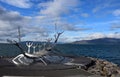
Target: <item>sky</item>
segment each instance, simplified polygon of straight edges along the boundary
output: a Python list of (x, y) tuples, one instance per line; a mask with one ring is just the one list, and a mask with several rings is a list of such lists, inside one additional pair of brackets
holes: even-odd
[(54, 42), (54, 36), (56, 33), (64, 31), (59, 40), (59, 42), (71, 42), (81, 40), (88, 40), (100, 38), (106, 38), (104, 37), (111, 38), (120, 38), (120, 0), (0, 0), (0, 42), (6, 42), (6, 39), (17, 40), (18, 40), (18, 27), (20, 27), (21, 33), (21, 37), (22, 41), (44, 41), (51, 38), (52, 38)]

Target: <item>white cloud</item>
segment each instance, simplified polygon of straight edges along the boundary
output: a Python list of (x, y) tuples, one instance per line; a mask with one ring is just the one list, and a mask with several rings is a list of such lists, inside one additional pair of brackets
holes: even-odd
[(111, 6), (111, 1), (108, 1), (104, 0), (104, 2), (102, 1), (96, 1), (97, 6), (94, 7), (92, 11), (94, 13), (99, 12), (99, 11), (109, 7)]
[[(80, 1), (78, 0), (51, 0), (53, 1), (43, 2), (45, 3), (40, 3), (39, 6), (40, 8), (44, 8), (40, 10), (40, 16), (36, 16), (35, 19), (36, 21), (34, 22), (41, 25), (52, 26), (52, 28), (55, 24), (56, 22), (57, 24), (57, 25), (59, 28), (60, 29), (67, 31), (75, 31), (88, 30), (84, 28), (80, 28), (76, 27), (76, 24), (71, 24), (69, 21), (69, 23), (64, 19), (65, 18), (61, 16), (64, 15), (70, 16), (69, 15), (69, 13), (74, 12), (76, 10), (77, 6), (79, 6)], [(84, 16), (88, 16), (89, 15), (85, 13)]]
[(116, 32), (115, 33), (111, 33), (107, 36), (109, 37), (112, 38), (120, 38), (120, 33)]
[(97, 33), (93, 33), (89, 34), (84, 38), (81, 40), (89, 40), (93, 39), (106, 38), (119, 38), (120, 40), (120, 33), (119, 32), (111, 33), (104, 34), (104, 33), (99, 32)]
[(89, 14), (87, 13), (82, 13), (81, 16), (84, 17), (89, 17)]
[(118, 9), (114, 11), (113, 14), (113, 15), (118, 16), (120, 16), (120, 9)]
[[(105, 13), (109, 13), (111, 9), (118, 7), (120, 7), (120, 4), (118, 0), (97, 0), (92, 3), (96, 4), (94, 8), (92, 10), (93, 13), (101, 13), (99, 12)], [(103, 10), (104, 10), (104, 11), (103, 12)]]
[(77, 0), (52, 0), (54, 1), (50, 1), (45, 3), (41, 3), (40, 2), (39, 7), (43, 7), (45, 8), (41, 10), (40, 13), (41, 14), (47, 15), (55, 17), (60, 16), (64, 14), (68, 14), (69, 12), (70, 11), (74, 9), (72, 8), (74, 8), (78, 5), (79, 1)]
[(105, 34), (101, 33), (91, 33), (93, 34), (89, 34), (87, 37), (88, 41), (90, 39), (95, 39), (102, 38), (106, 37)]
[(36, 25), (44, 26), (44, 28), (49, 29), (47, 30), (51, 31), (55, 30), (55, 23), (56, 25), (58, 30), (63, 31), (76, 31), (74, 32), (78, 31), (82, 31), (89, 30), (89, 28), (81, 28), (79, 27), (75, 24), (69, 23), (63, 20), (61, 19), (63, 18), (56, 17), (42, 16), (38, 16), (34, 18), (35, 20), (34, 21)]
[(30, 0), (0, 0), (1, 1), (13, 6), (15, 6), (21, 8), (30, 8), (32, 6), (32, 2), (31, 4)]

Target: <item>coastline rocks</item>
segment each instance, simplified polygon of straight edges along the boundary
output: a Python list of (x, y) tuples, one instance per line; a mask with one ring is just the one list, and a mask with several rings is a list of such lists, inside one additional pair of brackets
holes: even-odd
[(120, 69), (117, 64), (114, 64), (114, 63), (103, 60), (89, 57), (90, 59), (94, 61), (94, 65), (93, 65), (87, 69), (87, 71), (94, 74), (99, 75), (106, 77), (120, 77)]

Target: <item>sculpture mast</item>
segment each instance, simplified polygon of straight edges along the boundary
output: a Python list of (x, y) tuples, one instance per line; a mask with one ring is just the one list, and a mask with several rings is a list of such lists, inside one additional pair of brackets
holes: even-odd
[(20, 43), (21, 41), (21, 35), (20, 26), (18, 26), (18, 39)]

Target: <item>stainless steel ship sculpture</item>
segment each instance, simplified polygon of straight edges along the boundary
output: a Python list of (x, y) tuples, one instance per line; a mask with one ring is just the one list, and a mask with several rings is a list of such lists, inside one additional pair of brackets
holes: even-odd
[[(20, 49), (22, 53), (17, 56), (12, 60), (14, 64), (19, 65), (29, 65), (34, 63), (40, 61), (45, 65), (49, 65), (47, 63), (48, 61), (54, 63), (58, 63), (59, 61), (59, 63), (67, 58), (64, 58), (66, 57), (61, 56), (54, 52), (55, 51), (54, 48), (59, 38), (59, 37), (63, 32), (59, 33), (58, 32), (55, 36), (55, 40), (52, 44), (51, 41), (53, 39), (47, 39), (47, 42), (40, 45), (35, 45), (35, 43), (33, 42), (28, 42), (26, 43), (27, 49), (27, 51), (22, 50), (24, 49), (18, 44), (20, 43), (15, 42), (14, 45), (15, 45)], [(36, 49), (38, 46), (39, 50), (37, 52)], [(32, 47), (33, 51), (31, 53), (31, 49)], [(57, 60), (52, 60), (55, 59)]]

